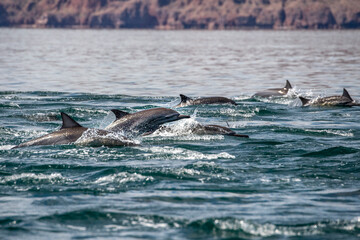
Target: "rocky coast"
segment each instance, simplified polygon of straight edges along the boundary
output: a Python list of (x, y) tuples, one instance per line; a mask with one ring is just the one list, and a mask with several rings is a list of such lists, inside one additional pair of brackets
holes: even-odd
[(0, 26), (7, 27), (54, 28), (127, 28), (156, 29), (290, 29), (353, 29), (360, 28), (360, 0), (355, 0), (0, 0)]

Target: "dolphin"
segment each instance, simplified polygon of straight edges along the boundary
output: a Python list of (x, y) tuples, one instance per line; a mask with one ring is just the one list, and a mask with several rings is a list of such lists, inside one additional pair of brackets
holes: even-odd
[(238, 134), (229, 128), (217, 125), (203, 125), (199, 124), (199, 126), (193, 129), (193, 133), (195, 134), (204, 135), (225, 135), (239, 137), (249, 138), (249, 136), (247, 135)]
[(181, 101), (178, 105), (174, 106), (175, 108), (179, 107), (183, 107), (191, 105), (213, 104), (228, 104), (237, 105), (234, 101), (228, 98), (222, 97), (209, 97), (203, 98), (193, 99), (182, 94), (180, 94)]
[(134, 113), (129, 113), (115, 109), (110, 110), (116, 115), (116, 120), (105, 128), (105, 130), (119, 132), (117, 131), (122, 131), (126, 135), (137, 136), (151, 133), (158, 129), (162, 124), (169, 122), (175, 121), (186, 118), (191, 118), (187, 115), (181, 115), (176, 111), (166, 108), (155, 108), (141, 111)]
[(69, 116), (61, 111), (62, 123), (62, 127), (58, 130), (35, 139), (20, 144), (12, 148), (29, 147), (29, 146), (48, 145), (57, 145), (68, 144), (76, 142), (86, 131), (91, 130), (93, 131), (93, 135), (83, 141), (82, 140), (82, 144), (94, 146), (99, 146), (104, 145), (111, 146), (115, 146), (136, 145), (132, 142), (124, 138), (125, 142), (119, 139), (113, 138), (108, 138), (105, 136), (110, 134), (110, 132), (102, 130), (96, 129), (92, 129), (86, 128), (82, 126)]
[[(195, 124), (197, 125), (191, 126), (189, 133), (190, 131), (192, 134), (201, 135), (225, 135), (239, 137), (249, 138), (249, 136), (247, 135), (238, 134), (229, 128), (217, 125), (203, 125), (199, 123)], [(168, 131), (172, 131), (171, 127), (166, 126), (160, 126), (162, 127), (158, 130), (161, 132)]]
[(351, 97), (347, 90), (344, 87), (342, 96), (332, 96), (321, 98), (320, 98), (313, 100), (307, 99), (303, 97), (299, 97), (301, 101), (303, 106), (344, 106), (348, 107), (355, 106), (360, 106), (360, 103), (355, 102)]
[(264, 91), (255, 93), (253, 96), (254, 97), (263, 97), (265, 98), (277, 96), (282, 96), (287, 94), (290, 88), (291, 89), (293, 88), (288, 80), (286, 80), (286, 85), (282, 88), (276, 88), (268, 89)]

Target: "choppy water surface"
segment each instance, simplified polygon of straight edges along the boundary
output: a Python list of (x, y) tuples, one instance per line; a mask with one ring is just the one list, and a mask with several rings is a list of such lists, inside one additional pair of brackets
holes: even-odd
[[(293, 92), (287, 97), (267, 100), (250, 97), (258, 88), (281, 87), (288, 78), (295, 87), (296, 93), (311, 97), (342, 93), (342, 87), (346, 87), (355, 100), (360, 100), (359, 68), (360, 62), (359, 32), (279, 32), (255, 31), (213, 32), (197, 31), (193, 32), (46, 30), (0, 29), (0, 232), (0, 238), (50, 239), (115, 238), (130, 239), (358, 239), (360, 235), (360, 107), (344, 108), (303, 108)], [(15, 145), (56, 130), (61, 124), (59, 112), (66, 112), (86, 127), (103, 128), (115, 119), (109, 110), (115, 108), (130, 112), (157, 107), (172, 107), (178, 103), (178, 92), (194, 96), (219, 95), (230, 97), (239, 105), (190, 106), (176, 110), (193, 118), (171, 123), (173, 131), (161, 132), (136, 139), (141, 145), (133, 147), (88, 147), (72, 145), (31, 147), (18, 149), (10, 149)], [(228, 126), (238, 133), (251, 135), (249, 139), (215, 135), (192, 135), (188, 130), (195, 122)]]

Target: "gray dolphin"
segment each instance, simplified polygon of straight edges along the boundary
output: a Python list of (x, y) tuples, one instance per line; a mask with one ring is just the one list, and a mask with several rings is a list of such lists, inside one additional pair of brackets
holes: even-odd
[(209, 97), (203, 98), (193, 99), (182, 94), (180, 94), (181, 101), (178, 105), (174, 106), (175, 108), (179, 107), (183, 107), (191, 105), (213, 104), (228, 104), (237, 105), (234, 101), (228, 98), (222, 97)]
[(238, 134), (229, 128), (217, 125), (203, 125), (199, 124), (199, 126), (193, 129), (193, 133), (195, 134), (204, 135), (225, 135), (238, 137), (242, 137), (249, 138), (249, 136), (247, 135)]
[(169, 122), (175, 121), (186, 118), (191, 118), (187, 115), (181, 115), (176, 111), (166, 108), (155, 108), (141, 111), (134, 113), (129, 113), (115, 109), (110, 110), (116, 115), (116, 120), (105, 128), (105, 130), (114, 131), (122, 131), (125, 135), (138, 136), (144, 134), (151, 133), (158, 129), (162, 124)]
[(332, 96), (321, 98), (320, 98), (313, 100), (308, 99), (301, 97), (299, 97), (301, 101), (303, 106), (345, 106), (349, 107), (354, 106), (360, 106), (360, 104), (355, 102), (351, 97), (347, 90), (344, 87), (342, 96)]
[[(225, 135), (239, 137), (249, 138), (249, 136), (247, 135), (238, 134), (229, 128), (217, 125), (203, 125), (199, 123), (194, 126), (191, 126), (190, 132), (193, 134), (200, 135)], [(171, 127), (167, 126), (161, 126), (160, 131), (160, 132), (167, 131), (171, 131)]]
[(276, 88), (268, 89), (264, 91), (255, 93), (253, 96), (254, 97), (265, 97), (263, 98), (278, 96), (282, 96), (287, 94), (290, 88), (291, 89), (293, 88), (288, 80), (286, 80), (286, 85), (282, 88)]
[[(61, 112), (62, 122), (62, 127), (58, 130), (35, 139), (20, 144), (14, 147), (15, 148), (43, 145), (57, 145), (68, 144), (76, 142), (86, 131), (90, 129), (82, 126), (65, 113)], [(116, 146), (135, 145), (134, 143), (124, 138), (125, 141), (121, 141), (120, 139), (112, 138), (108, 138), (105, 136), (110, 134), (111, 132), (97, 129), (91, 129), (93, 132), (93, 136), (86, 139), (81, 143), (84, 144), (94, 146), (99, 146), (103, 145), (112, 146)]]

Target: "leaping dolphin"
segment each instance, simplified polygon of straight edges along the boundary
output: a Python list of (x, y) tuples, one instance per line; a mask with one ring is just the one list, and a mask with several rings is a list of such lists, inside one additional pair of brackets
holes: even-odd
[[(62, 127), (58, 130), (35, 139), (20, 144), (14, 147), (15, 148), (43, 145), (57, 145), (68, 144), (76, 142), (86, 131), (90, 129), (82, 126), (69, 116), (61, 111), (62, 123)], [(119, 139), (113, 138), (109, 138), (105, 137), (111, 133), (108, 131), (96, 129), (91, 129), (95, 132), (93, 132), (93, 136), (83, 140), (83, 144), (94, 146), (104, 145), (109, 146), (124, 146), (137, 145), (124, 137), (125, 142)]]
[(355, 102), (351, 97), (347, 90), (344, 87), (342, 96), (332, 96), (321, 98), (320, 98), (313, 100), (307, 99), (303, 97), (299, 97), (301, 101), (303, 106), (345, 106), (349, 107), (354, 106), (360, 106), (360, 103)]
[(169, 122), (175, 121), (186, 118), (191, 118), (187, 115), (181, 115), (176, 111), (166, 108), (155, 108), (141, 111), (134, 113), (129, 113), (115, 109), (110, 110), (116, 115), (116, 120), (104, 129), (117, 132), (122, 131), (125, 135), (136, 136), (151, 133), (158, 129), (162, 124)]
[(254, 97), (263, 97), (265, 98), (277, 96), (282, 96), (287, 94), (290, 88), (291, 89), (293, 88), (288, 80), (286, 80), (286, 85), (282, 88), (276, 88), (268, 89), (264, 91), (255, 93), (253, 96)]
[(182, 94), (180, 94), (181, 101), (178, 105), (174, 106), (175, 108), (179, 107), (183, 107), (191, 105), (213, 104), (228, 104), (237, 105), (234, 101), (228, 98), (222, 97), (209, 97), (203, 98), (193, 99)]

